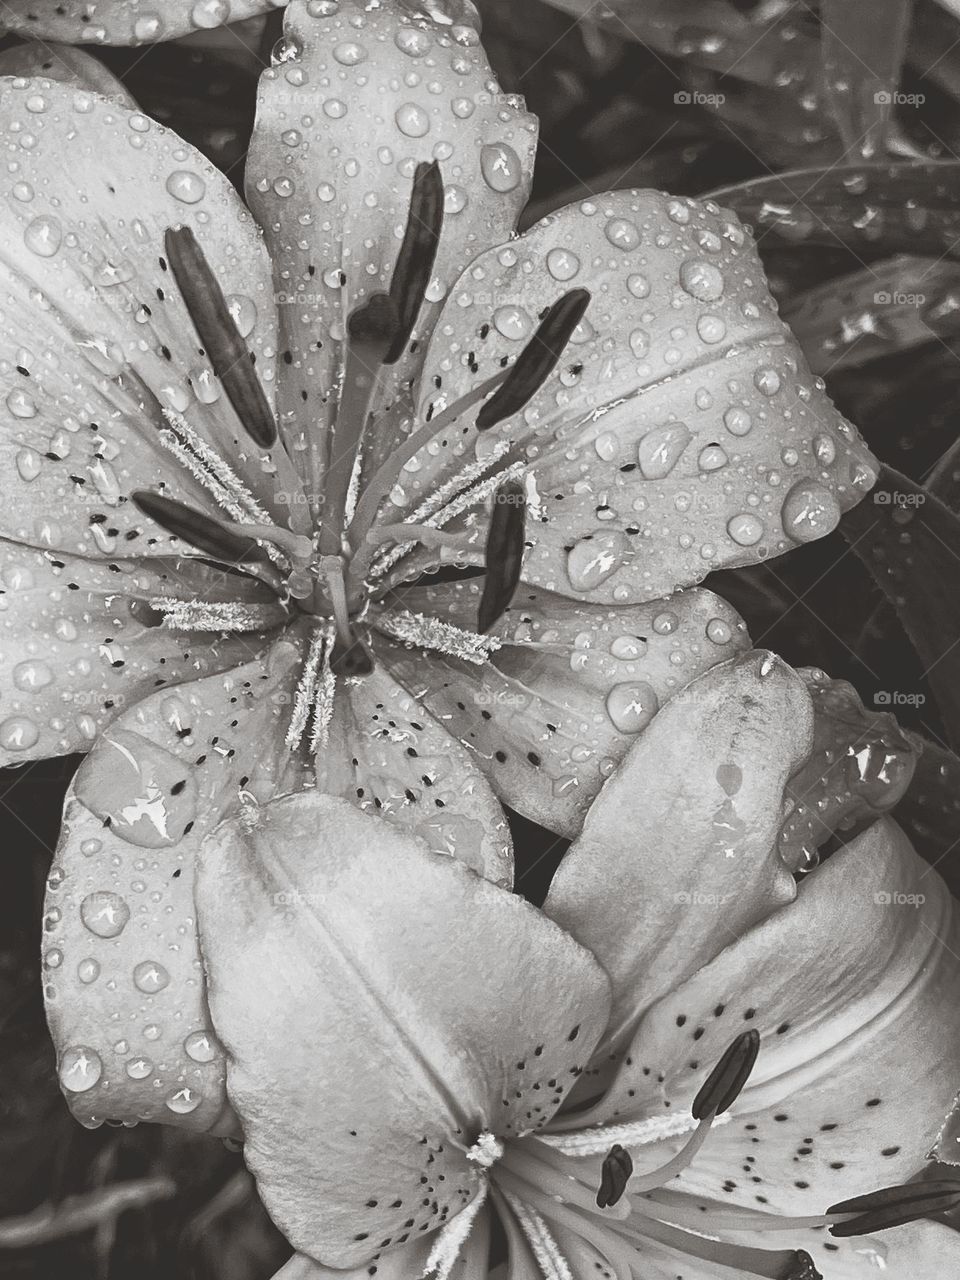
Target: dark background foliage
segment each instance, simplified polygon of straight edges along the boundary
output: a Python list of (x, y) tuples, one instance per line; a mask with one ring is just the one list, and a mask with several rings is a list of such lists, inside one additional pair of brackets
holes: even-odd
[[(914, 495), (885, 503), (866, 499), (832, 536), (766, 566), (716, 575), (710, 584), (742, 610), (756, 643), (854, 682), (868, 708), (899, 694), (899, 719), (925, 741), (919, 769), (897, 816), (956, 891), (960, 886), (960, 632), (960, 448), (957, 442), (960, 372), (960, 24), (932, 0), (822, 0), (822, 4), (728, 0), (611, 0), (582, 22), (537, 0), (482, 2), (487, 48), (505, 89), (523, 93), (542, 122), (542, 144), (527, 224), (561, 203), (628, 184), (699, 196), (714, 191), (754, 226), (774, 292), (835, 400), (887, 465), (877, 492)], [(154, 1128), (83, 1130), (70, 1119), (58, 1093), (40, 999), (38, 955), (43, 884), (56, 837), (62, 798), (75, 758), (0, 772), (4, 894), (0, 895), (0, 1275), (28, 1280), (263, 1280), (283, 1261), (287, 1250), (260, 1207), (238, 1155), (216, 1143)], [(281, 28), (279, 13), (241, 33), (136, 50), (98, 50), (145, 109), (208, 153), (239, 186), (254, 110), (255, 81)], [(172, 1195), (82, 1233), (17, 1249), (2, 1247), (12, 1216), (131, 1177), (170, 1177)], [(547, 833), (518, 818), (514, 823), (519, 889), (538, 902), (563, 847)], [(921, 303), (877, 303), (883, 294), (924, 296)], [(579, 0), (557, 0), (575, 12)]]

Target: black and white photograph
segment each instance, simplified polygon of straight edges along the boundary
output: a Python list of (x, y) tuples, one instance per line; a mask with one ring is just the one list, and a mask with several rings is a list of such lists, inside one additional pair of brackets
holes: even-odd
[(0, 1280), (960, 1280), (960, 0), (0, 0)]

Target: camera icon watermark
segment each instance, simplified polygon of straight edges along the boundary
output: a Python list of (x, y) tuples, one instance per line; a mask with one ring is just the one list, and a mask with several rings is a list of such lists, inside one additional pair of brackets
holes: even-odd
[(681, 90), (674, 93), (673, 100), (675, 105), (685, 105), (713, 107), (722, 106), (726, 100), (726, 95), (722, 93), (705, 93), (694, 90)]
[(734, 899), (736, 895), (732, 893), (720, 894), (695, 890), (691, 891), (678, 891), (673, 896), (674, 904), (681, 906), (708, 907), (716, 907), (725, 905)]
[(880, 906), (904, 906), (918, 908), (924, 904), (927, 897), (921, 893), (907, 893), (900, 891), (876, 891), (873, 896), (874, 904)]
[(875, 706), (886, 707), (893, 707), (904, 706), (921, 707), (926, 703), (926, 695), (918, 692), (906, 692), (898, 690), (879, 690), (874, 693), (873, 700)]

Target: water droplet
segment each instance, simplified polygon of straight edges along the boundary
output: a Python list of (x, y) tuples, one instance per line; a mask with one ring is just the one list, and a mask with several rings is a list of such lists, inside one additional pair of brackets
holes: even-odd
[(641, 658), (645, 655), (647, 648), (647, 641), (637, 636), (624, 634), (615, 638), (610, 647), (611, 654), (620, 660), (629, 661)]
[(621, 565), (627, 549), (626, 536), (617, 530), (606, 534), (584, 538), (575, 543), (568, 553), (566, 565), (568, 577), (573, 588), (580, 591), (592, 590), (611, 576)]
[(638, 459), (642, 475), (647, 479), (663, 479), (672, 471), (685, 449), (692, 436), (685, 423), (677, 421), (667, 423), (653, 429), (638, 443)]
[(715, 301), (722, 296), (724, 289), (724, 279), (722, 273), (716, 266), (701, 259), (687, 259), (681, 265), (679, 275), (681, 287), (690, 295), (700, 301)]
[(130, 917), (130, 908), (123, 898), (111, 891), (99, 890), (87, 895), (81, 902), (80, 913), (82, 922), (90, 932), (101, 938), (111, 938), (120, 936)]
[(718, 470), (728, 464), (728, 456), (720, 444), (712, 443), (702, 449), (698, 457), (698, 465), (701, 471), (709, 472)]
[(652, 686), (645, 682), (627, 682), (615, 685), (609, 692), (606, 699), (606, 709), (611, 721), (621, 733), (638, 733), (647, 725), (659, 709), (658, 697)]
[(165, 1102), (166, 1107), (172, 1112), (179, 1114), (188, 1114), (194, 1111), (200, 1105), (201, 1095), (195, 1090), (184, 1086), (167, 1095)]
[(163, 22), (159, 15), (152, 13), (146, 13), (137, 18), (133, 27), (134, 36), (138, 42), (155, 41), (163, 30)]
[(725, 323), (719, 317), (709, 314), (704, 314), (697, 318), (697, 332), (702, 341), (712, 344), (722, 341), (727, 332)]
[(353, 41), (339, 43), (334, 49), (334, 58), (343, 65), (354, 66), (367, 60), (368, 54), (364, 46)]
[(831, 491), (815, 481), (800, 481), (789, 490), (784, 500), (782, 511), (782, 521), (784, 530), (789, 537), (801, 543), (813, 541), (825, 535), (835, 528), (840, 518), (841, 512), (838, 501)]
[(394, 40), (397, 48), (411, 57), (418, 58), (426, 55), (431, 49), (433, 42), (432, 38), (428, 31), (413, 27), (401, 27), (396, 33)]
[(22, 419), (29, 419), (35, 417), (37, 412), (37, 407), (32, 397), (20, 388), (16, 388), (8, 393), (5, 402), (7, 409), (16, 417)]
[(636, 225), (631, 221), (620, 218), (612, 218), (607, 223), (604, 229), (607, 240), (616, 247), (626, 252), (634, 249), (640, 244), (640, 234)]
[(740, 437), (747, 435), (753, 427), (752, 416), (744, 409), (737, 407), (733, 407), (724, 412), (724, 423), (728, 431), (733, 435)]
[(62, 965), (63, 959), (63, 953), (61, 949), (57, 948), (52, 948), (45, 953), (43, 960), (44, 967), (48, 969), (57, 969)]
[(492, 318), (495, 327), (502, 336), (516, 340), (525, 339), (533, 331), (533, 323), (528, 313), (518, 306), (510, 305), (498, 308), (494, 313)]
[(95, 958), (87, 957), (80, 961), (77, 967), (77, 974), (81, 983), (88, 985), (95, 981), (100, 975), (101, 969), (99, 962)]
[(101, 818), (109, 818), (113, 833), (132, 843), (152, 848), (167, 847), (177, 843), (196, 814), (196, 781), (186, 765), (139, 734), (118, 729), (108, 731), (101, 740), (99, 763), (93, 767), (88, 756), (77, 773), (76, 792), (82, 802)]
[(36, 479), (40, 474), (42, 467), (42, 461), (40, 456), (34, 449), (23, 448), (16, 454), (16, 462), (18, 473), (22, 479), (29, 482)]
[(514, 190), (519, 185), (522, 175), (522, 168), (519, 158), (513, 148), (506, 143), (485, 144), (481, 150), (480, 159), (481, 173), (486, 183), (492, 190), (503, 193)]
[(166, 189), (170, 195), (186, 204), (195, 204), (202, 200), (206, 193), (206, 183), (200, 176), (188, 170), (176, 170), (169, 175), (166, 181)]
[(63, 1088), (72, 1093), (81, 1093), (93, 1088), (102, 1076), (102, 1062), (98, 1054), (92, 1049), (81, 1045), (66, 1048), (61, 1058), (59, 1068), (59, 1078)]
[(30, 660), (19, 664), (14, 668), (13, 677), (14, 682), (18, 688), (26, 692), (33, 692), (45, 688), (54, 681), (54, 674), (52, 670), (46, 663), (36, 660)]
[(137, 1057), (129, 1061), (125, 1066), (125, 1070), (128, 1077), (135, 1080), (141, 1080), (146, 1078), (152, 1074), (153, 1070), (153, 1065), (151, 1061), (142, 1057)]
[(17, 751), (27, 750), (35, 746), (39, 738), (39, 729), (33, 720), (24, 716), (13, 716), (4, 720), (0, 726), (0, 746), (8, 750)]
[(230, 294), (225, 297), (226, 304), (237, 330), (241, 337), (248, 337), (256, 325), (257, 315), (256, 306), (250, 298), (241, 294)]
[(201, 29), (213, 29), (227, 24), (230, 19), (230, 4), (225, 0), (198, 0), (191, 9), (190, 16), (192, 24)]
[(24, 243), (29, 250), (40, 257), (51, 257), (55, 255), (60, 247), (63, 233), (61, 224), (57, 218), (49, 215), (42, 215), (35, 218), (29, 223), (24, 232)]
[(763, 535), (764, 529), (762, 521), (752, 513), (738, 513), (727, 521), (727, 531), (732, 540), (738, 544), (744, 546), (755, 545)]
[(458, 214), (467, 206), (469, 197), (466, 191), (461, 187), (454, 184), (450, 184), (445, 187), (444, 200), (444, 212), (450, 214)]
[(821, 466), (830, 466), (836, 459), (836, 446), (832, 437), (826, 434), (821, 434), (816, 437), (813, 442), (814, 455)]
[(204, 1030), (197, 1030), (187, 1036), (184, 1042), (184, 1049), (188, 1056), (196, 1062), (205, 1063), (213, 1061), (221, 1052), (219, 1044), (212, 1032)]
[(630, 293), (636, 298), (641, 299), (645, 298), (649, 295), (651, 286), (647, 277), (642, 274), (636, 273), (627, 277), (627, 287)]
[(779, 391), (781, 384), (780, 376), (775, 369), (767, 367), (756, 370), (753, 378), (754, 384), (761, 393), (767, 396), (772, 396)]
[(652, 625), (655, 632), (660, 635), (664, 635), (673, 634), (677, 629), (679, 625), (679, 617), (673, 612), (668, 610), (657, 615), (654, 619)]
[(139, 990), (147, 994), (154, 994), (166, 988), (170, 981), (170, 975), (164, 967), (156, 962), (148, 960), (137, 965), (133, 972), (134, 983)]
[(714, 618), (708, 621), (706, 628), (706, 636), (714, 643), (720, 645), (725, 645), (731, 641), (733, 634), (731, 626), (725, 621), (719, 618)]
[(645, 330), (637, 328), (633, 330), (629, 335), (628, 341), (631, 350), (635, 358), (642, 359), (648, 355), (650, 344), (649, 334)]
[(557, 247), (550, 250), (546, 257), (547, 269), (554, 279), (565, 282), (573, 278), (579, 272), (581, 265), (579, 257), (567, 249)]
[(594, 447), (598, 457), (605, 461), (612, 461), (617, 457), (619, 450), (617, 438), (615, 434), (611, 432), (603, 432), (594, 439)]
[(425, 136), (430, 127), (429, 117), (426, 111), (416, 103), (408, 102), (398, 107), (395, 113), (395, 119), (398, 129), (406, 136), (416, 138)]

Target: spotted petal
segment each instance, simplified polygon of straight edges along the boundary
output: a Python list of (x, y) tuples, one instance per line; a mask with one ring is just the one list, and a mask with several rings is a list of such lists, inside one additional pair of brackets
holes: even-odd
[(237, 804), (241, 788), (252, 799), (300, 783), (303, 775), (282, 743), (296, 669), (287, 664), (292, 646), (281, 642), (269, 660), (258, 659), (229, 672), (178, 686), (147, 697), (117, 719), (82, 764), (67, 800), (64, 825), (50, 881), (45, 922), (47, 1016), (58, 1051), (61, 1083), (75, 1116), (84, 1124), (145, 1119), (205, 1129), (224, 1121), (223, 1057), (210, 1025), (198, 947), (193, 896), (196, 853), (203, 835)]
[[(734, 1242), (761, 1248), (771, 1248), (775, 1239), (779, 1244), (806, 1250), (825, 1280), (876, 1280), (877, 1274), (899, 1280), (941, 1280), (953, 1272), (960, 1274), (960, 1233), (948, 1226), (935, 1221), (921, 1221), (871, 1236), (836, 1239), (825, 1230), (793, 1231), (774, 1237), (760, 1233), (737, 1233), (730, 1236)], [(685, 1270), (685, 1280), (701, 1280), (698, 1272)], [(703, 1272), (703, 1280), (716, 1280), (716, 1270)], [(675, 1271), (666, 1273), (663, 1280), (675, 1280)], [(650, 1280), (660, 1280), (654, 1272)]]
[(619, 770), (606, 783), (584, 823), (583, 832), (561, 863), (544, 906), (545, 912), (594, 953), (612, 979), (615, 1005), (603, 1047), (618, 1049), (628, 1043), (644, 1010), (753, 924), (793, 898), (796, 886), (776, 851), (787, 781), (813, 745), (812, 704), (801, 679), (773, 655), (754, 652), (713, 668), (672, 699), (628, 753)]
[[(533, 820), (569, 838), (579, 833), (585, 812), (607, 776), (663, 704), (699, 674), (749, 645), (744, 624), (729, 604), (706, 590), (691, 590), (650, 604), (623, 608), (586, 606), (525, 586), (491, 632), (504, 643), (482, 667), (448, 655), (383, 643), (377, 650), (382, 660), (457, 738), (469, 747), (502, 801)], [(473, 579), (403, 592), (402, 605), (468, 630), (475, 628), (482, 584)]]
[[(420, 5), (416, 0), (393, 0), (374, 6), (355, 0), (329, 5), (296, 0), (286, 9), (284, 42), (275, 55), (278, 65), (261, 77), (257, 119), (246, 169), (249, 201), (265, 231), (276, 268), (282, 350), (290, 356), (279, 386), (283, 430), (305, 473), (317, 480), (336, 444), (326, 437), (337, 410), (346, 316), (366, 297), (389, 286), (410, 204), (411, 182), (417, 162), (438, 160), (446, 186), (446, 214), (428, 300), (412, 338), (421, 349), (435, 322), (440, 298), (462, 269), (464, 262), (510, 234), (530, 189), (536, 126), (518, 99), (501, 94), (479, 43), (473, 6), (454, 0)], [(402, 358), (381, 386), (380, 405), (420, 367), (422, 353)]]
[(733, 1037), (750, 1026), (761, 1032), (760, 1053), (749, 1083), (732, 1109), (732, 1120), (712, 1134), (690, 1169), (674, 1185), (693, 1193), (775, 1211), (818, 1213), (832, 1203), (910, 1178), (924, 1162), (960, 1079), (960, 1008), (956, 999), (960, 949), (955, 904), (940, 878), (916, 854), (890, 818), (879, 821), (803, 880), (796, 900), (757, 925), (648, 1011), (602, 1107), (606, 1115), (629, 1119), (682, 1112)]
[[(715, 568), (750, 564), (824, 535), (874, 481), (871, 455), (810, 374), (799, 346), (777, 316), (753, 242), (734, 217), (713, 204), (626, 189), (552, 213), (520, 238), (471, 262), (451, 291), (426, 354), (418, 422), (425, 422), (516, 359), (546, 308), (573, 288), (588, 288), (592, 299), (559, 364), (524, 410), (477, 438), (474, 410), (448, 425), (417, 456), (393, 501), (410, 507), (480, 454), (494, 463), (496, 445), (510, 444), (506, 460), (527, 461), (534, 486), (528, 521), (524, 580), (576, 598), (621, 603), (649, 600), (698, 581)], [(480, 559), (486, 516), (482, 508), (467, 522), (459, 554)]]
[(103, 63), (82, 50), (66, 44), (57, 44), (47, 41), (29, 39), (20, 44), (11, 46), (0, 52), (0, 75), (28, 77), (37, 76), (60, 82), (77, 89), (94, 91), (102, 96), (123, 103), (134, 111), (138, 106), (121, 81), (114, 76)]
[(475, 871), (508, 888), (513, 884), (513, 865), (509, 832), (502, 810), (491, 787), (464, 746), (454, 739), (413, 692), (379, 665), (368, 677), (346, 680), (337, 695), (328, 741), (318, 752), (316, 768), (317, 784), (325, 792), (350, 800), (364, 812), (379, 814), (421, 838), (433, 853), (457, 856)]
[[(424, 1274), (434, 1241), (430, 1238), (410, 1242), (406, 1245), (385, 1254), (376, 1264), (376, 1280), (410, 1280)], [(474, 1224), (461, 1254), (450, 1273), (450, 1280), (488, 1280), (487, 1262), (489, 1225), (488, 1211), (483, 1209)], [(273, 1280), (369, 1280), (371, 1273), (367, 1264), (345, 1270), (329, 1268), (302, 1254), (296, 1254), (273, 1278)]]
[(257, 14), (268, 12), (276, 5), (269, 0), (115, 0), (93, 6), (81, 0), (10, 0), (4, 8), (4, 24), (7, 29), (26, 36), (73, 43), (132, 46), (183, 36), (243, 20)]
[[(140, 699), (157, 690), (244, 663), (266, 642), (261, 634), (221, 635), (171, 630), (161, 624), (162, 616), (150, 603), (158, 598), (190, 596), (209, 602), (250, 600), (270, 616), (272, 607), (259, 594), (261, 588), (236, 575), (227, 575), (195, 560), (102, 561), (58, 554), (0, 540), (0, 686), (3, 690), (3, 713), (0, 719), (0, 761), (4, 764), (88, 750), (97, 733)], [(276, 621), (282, 621), (282, 610), (273, 606)]]
[(275, 329), (269, 265), (257, 230), (224, 176), (193, 149), (140, 113), (85, 91), (43, 80), (0, 80), (0, 140), (7, 176), (0, 207), (0, 235), (6, 247), (0, 269), (0, 447), (7, 499), (0, 507), (0, 532), (7, 538), (93, 557), (156, 554), (177, 544), (128, 502), (131, 491), (162, 485), (168, 494), (223, 514), (163, 442), (171, 433), (162, 410), (181, 413), (187, 428), (222, 451), (255, 491), (265, 495), (269, 479), (211, 370), (164, 256), (164, 230), (180, 224), (193, 228), (269, 386)]
[(606, 979), (591, 956), (527, 904), (384, 822), (320, 793), (303, 793), (268, 806), (249, 833), (227, 823), (206, 844), (197, 887), (200, 928), (215, 1027), (228, 1052), (228, 1092), (245, 1128), (245, 1154), (269, 1211), (295, 1247), (332, 1268), (358, 1267), (421, 1232), (438, 1227), (476, 1198), (481, 1166), (467, 1155), (483, 1132), (510, 1133), (540, 1126), (553, 1114), (599, 1035), (608, 1011)]

